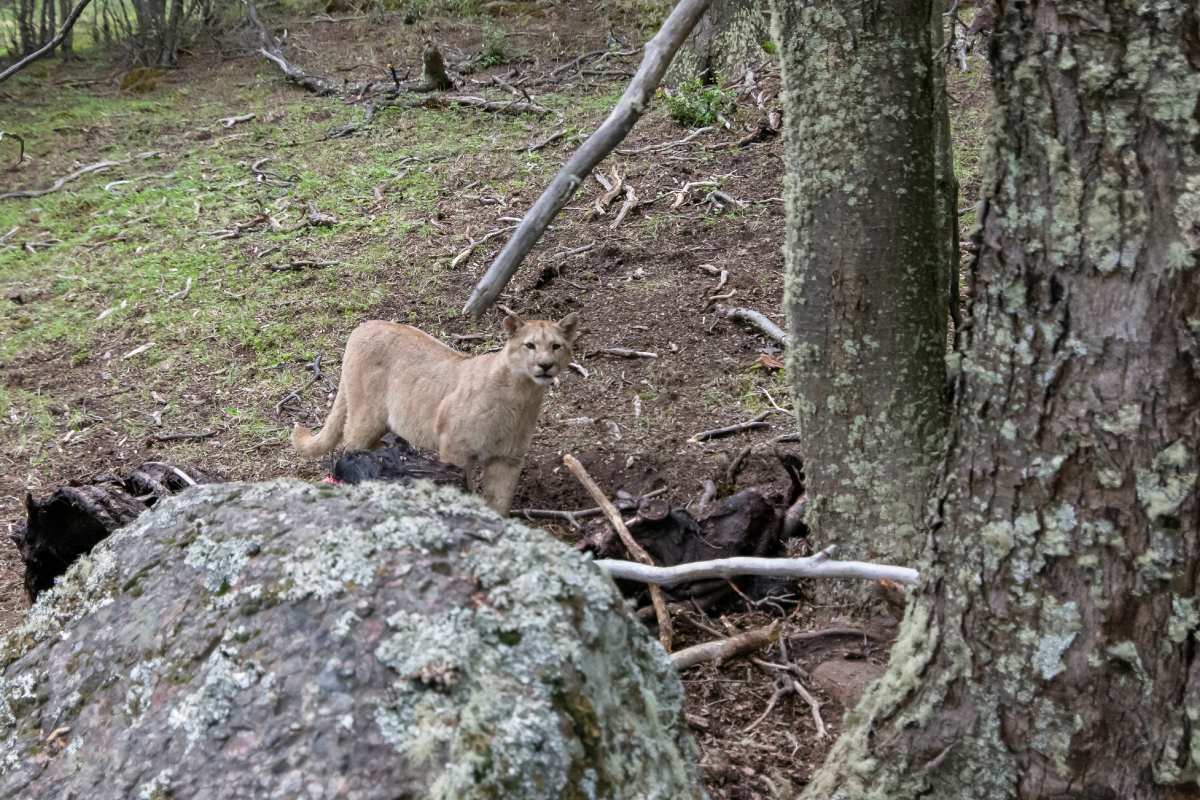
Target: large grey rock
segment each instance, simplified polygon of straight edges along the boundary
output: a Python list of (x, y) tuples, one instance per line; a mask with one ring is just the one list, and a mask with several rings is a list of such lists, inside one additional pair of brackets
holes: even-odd
[(630, 614), (608, 577), (547, 535), (502, 518), (456, 490), (371, 483), (342, 489), (282, 480), (264, 484), (226, 484), (191, 488), (107, 539), (48, 590), (0, 650), (0, 798), (114, 798), (423, 798), (701, 798), (681, 710), (682, 688), (665, 654)]

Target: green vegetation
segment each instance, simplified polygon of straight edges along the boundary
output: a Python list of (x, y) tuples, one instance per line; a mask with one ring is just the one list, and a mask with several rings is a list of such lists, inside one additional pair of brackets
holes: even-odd
[(483, 49), (479, 64), (485, 68), (495, 66), (505, 62), (505, 32), (489, 20), (485, 20), (482, 27), (483, 41)]
[(707, 84), (699, 77), (690, 79), (681, 83), (677, 91), (668, 98), (668, 113), (673, 120), (684, 127), (700, 127), (714, 124), (733, 99), (732, 91), (720, 89), (719, 75), (715, 83)]

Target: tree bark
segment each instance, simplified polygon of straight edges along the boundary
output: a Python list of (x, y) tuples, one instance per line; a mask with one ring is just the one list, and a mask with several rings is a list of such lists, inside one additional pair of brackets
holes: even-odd
[(1094, 798), (1172, 800), (1200, 794), (1200, 661), (1197, 657), (1200, 504), (1197, 500), (1200, 371), (1200, 153), (1200, 34), (1193, 4), (1115, 4), (1092, 0), (1069, 5), (1030, 0), (1005, 6), (989, 51), (996, 102), (972, 299), (956, 374), (951, 446), (930, 504), (929, 547), (887, 673), (847, 718), (847, 728), (805, 798)]
[[(788, 209), (785, 295), (792, 345), (789, 353), (808, 495), (806, 520), (821, 547), (836, 543), (843, 558), (911, 565), (916, 559), (923, 508), (943, 451), (948, 412), (945, 384), (951, 223), (947, 216), (948, 119), (942, 72), (933, 68), (934, 52), (941, 46), (940, 5), (932, 0), (885, 0), (872, 4), (847, 5), (839, 0), (775, 1), (774, 14), (784, 82)], [(859, 586), (820, 587), (826, 601), (830, 592), (861, 592)]]
[[(64, 59), (70, 58), (73, 54), (73, 24), (66, 32), (60, 47), (60, 51)], [(64, 22), (70, 18), (72, 10), (72, 0), (59, 0), (59, 8), (61, 17)]]
[(768, 58), (762, 44), (770, 39), (769, 29), (756, 0), (713, 0), (705, 14), (676, 54), (662, 84), (673, 89), (684, 81), (703, 75), (710, 80), (734, 81), (742, 77), (748, 69), (755, 69)]

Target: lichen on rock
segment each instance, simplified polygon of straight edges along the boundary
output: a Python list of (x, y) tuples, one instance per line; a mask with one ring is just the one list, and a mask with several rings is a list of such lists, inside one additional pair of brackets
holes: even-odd
[[(354, 798), (702, 798), (681, 709), (682, 687), (667, 657), (625, 606), (610, 579), (585, 559), (542, 533), (500, 518), (476, 499), (445, 488), (372, 484), (337, 489), (282, 479), (265, 484), (225, 484), (190, 488), (103, 542), (41, 597), (24, 625), (4, 640), (0, 665), (0, 798), (200, 798), (320, 796)], [(47, 733), (69, 726), (61, 742), (45, 743)]]

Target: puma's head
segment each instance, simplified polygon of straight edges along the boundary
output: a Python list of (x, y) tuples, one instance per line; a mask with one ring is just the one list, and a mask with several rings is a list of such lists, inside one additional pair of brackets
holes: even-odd
[(511, 314), (503, 320), (509, 339), (505, 349), (511, 369), (515, 375), (527, 377), (542, 386), (549, 384), (555, 376), (567, 369), (572, 357), (572, 338), (578, 323), (578, 315), (572, 312), (557, 323), (547, 320), (523, 321), (517, 314)]

